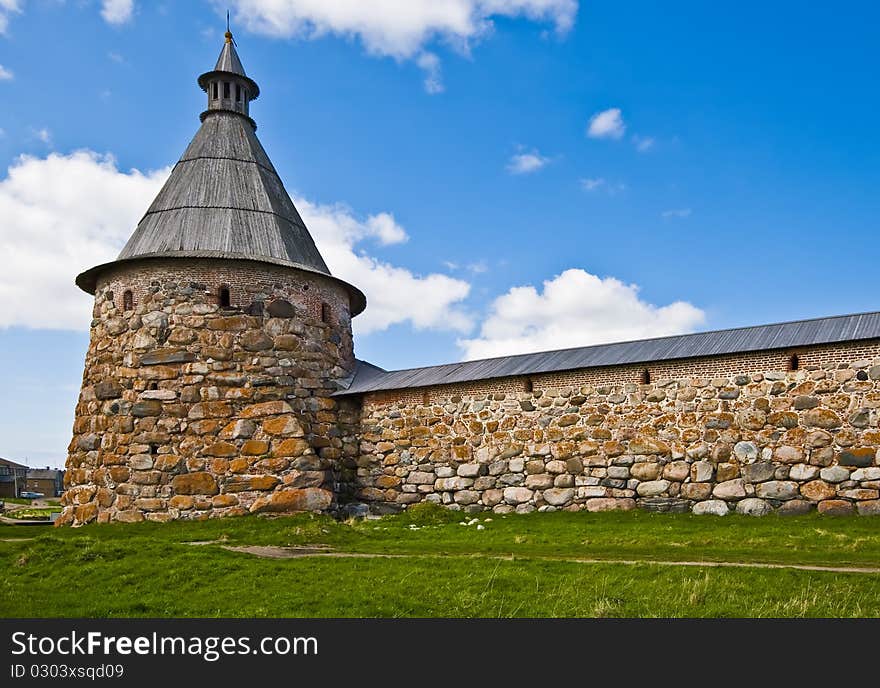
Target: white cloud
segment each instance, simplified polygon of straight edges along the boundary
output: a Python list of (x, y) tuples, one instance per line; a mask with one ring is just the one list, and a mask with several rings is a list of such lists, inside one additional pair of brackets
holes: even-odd
[(135, 7), (134, 0), (102, 0), (101, 17), (108, 23), (114, 25), (121, 25), (129, 22), (133, 17)]
[(441, 262), (450, 271), (454, 271), (465, 270), (474, 275), (484, 274), (488, 272), (490, 268), (486, 259), (480, 259), (480, 260), (462, 265), (463, 264), (447, 260)]
[(387, 245), (403, 243), (408, 240), (408, 236), (403, 228), (395, 220), (392, 214), (386, 213), (380, 213), (380, 214), (369, 217), (366, 224), (367, 228), (367, 234), (378, 238), (381, 244)]
[(442, 70), (438, 56), (431, 52), (423, 52), (418, 56), (417, 61), (418, 66), (425, 72), (424, 87), (429, 94), (437, 94), (443, 92), (445, 89), (442, 78)]
[(21, 0), (0, 0), (0, 35), (5, 35), (7, 31), (10, 15), (14, 13), (21, 13)]
[(612, 183), (601, 177), (595, 178), (581, 178), (580, 183), (583, 190), (591, 193), (596, 192), (603, 191), (609, 195), (613, 195), (626, 190), (626, 185), (621, 182), (616, 182)]
[(681, 219), (688, 218), (692, 213), (692, 208), (683, 208), (681, 209), (674, 209), (663, 211), (660, 215), (665, 219), (677, 218)]
[(12, 80), (14, 77), (14, 73), (10, 70), (6, 68), (2, 65), (0, 65), (0, 81), (8, 80)]
[(231, 4), (235, 11), (235, 22), (253, 32), (276, 37), (312, 39), (333, 35), (359, 40), (369, 54), (402, 60), (415, 59), (426, 74), (425, 87), (431, 94), (443, 90), (438, 57), (425, 49), (434, 42), (445, 43), (466, 54), (471, 44), (490, 34), (494, 28), (493, 17), (524, 18), (530, 21), (553, 24), (558, 34), (565, 34), (573, 25), (578, 9), (578, 0), (370, 0), (220, 0), (213, 1), (222, 12)]
[(91, 299), (72, 284), (74, 277), (83, 269), (114, 259), (163, 183), (168, 170), (145, 174), (135, 170), (126, 173), (119, 171), (113, 158), (88, 151), (78, 151), (65, 156), (54, 153), (45, 158), (22, 156), (16, 160), (0, 183), (0, 251), (6, 264), (0, 276), (0, 327), (18, 325), (36, 328), (85, 329), (90, 321)]
[(31, 127), (31, 135), (38, 140), (47, 145), (51, 145), (52, 136), (51, 131), (47, 128), (42, 128), (38, 129)]
[(510, 159), (506, 168), (509, 173), (516, 175), (527, 174), (536, 172), (543, 168), (550, 162), (550, 158), (543, 156), (536, 150), (531, 152), (515, 154)]
[[(53, 153), (44, 158), (20, 156), (0, 180), (0, 249), (6, 267), (0, 273), (0, 327), (18, 326), (54, 329), (86, 329), (90, 321), (91, 299), (73, 285), (73, 279), (80, 271), (115, 258), (167, 178), (170, 168), (144, 173), (137, 170), (120, 171), (113, 157), (83, 150), (66, 155)], [(367, 255), (358, 245), (371, 240), (383, 246), (406, 242), (407, 234), (390, 213), (375, 214), (362, 221), (342, 206), (319, 205), (300, 199), (296, 203), (332, 273), (362, 288), (370, 302), (367, 312), (355, 319), (355, 331), (366, 333), (409, 321), (415, 328), (435, 328), (468, 333), (473, 321), (460, 305), (470, 292), (469, 283), (440, 274), (420, 275)]]
[(635, 147), (638, 152), (647, 152), (653, 149), (657, 141), (653, 137), (647, 136), (633, 135), (632, 140)]
[[(101, 7), (100, 14), (107, 23), (115, 25), (125, 24), (132, 19), (135, 8), (135, 0), (101, 0)], [(0, 35), (5, 35), (8, 30), (9, 22), (11, 14), (20, 14), (23, 10), (24, 0), (0, 0)], [(64, 0), (60, 0), (57, 4), (63, 4)]]
[[(572, 28), (578, 8), (578, 0), (408, 0), (404, 2), (397, 0), (334, 0), (232, 0), (237, 23), (242, 23), (251, 31), (278, 37), (316, 38), (329, 34), (359, 38), (369, 53), (395, 57), (399, 59), (411, 58), (420, 53), (425, 45), (437, 37), (462, 47), (492, 31), (492, 17), (524, 17), (532, 21), (553, 23), (561, 34)], [(218, 1), (214, 3), (222, 9), (229, 3)]]
[(624, 134), (626, 126), (623, 120), (620, 108), (611, 108), (595, 114), (590, 119), (587, 131), (587, 136), (591, 138), (602, 139), (620, 139)]
[[(319, 205), (297, 197), (295, 202), (319, 249), (333, 274), (359, 287), (367, 295), (368, 305), (367, 310), (353, 321), (354, 331), (361, 334), (382, 330), (392, 325), (408, 322), (418, 329), (435, 329), (468, 332), (473, 328), (473, 320), (459, 305), (471, 292), (468, 282), (441, 274), (416, 275), (409, 270), (380, 260), (358, 250), (357, 245), (367, 239), (374, 238), (384, 243), (398, 243), (407, 237), (388, 214), (368, 217), (366, 221), (359, 221), (347, 207), (339, 205)], [(395, 228), (389, 232), (389, 219)]]
[(678, 301), (659, 308), (640, 299), (637, 285), (628, 285), (612, 277), (600, 278), (581, 269), (570, 269), (543, 283), (543, 292), (530, 285), (514, 287), (493, 302), (489, 315), (482, 324), (477, 338), (458, 340), (466, 360), (583, 346), (690, 332), (703, 323), (705, 318), (704, 312), (687, 302)]
[(581, 185), (584, 190), (589, 191), (595, 191), (600, 189), (607, 185), (607, 181), (603, 178), (585, 178), (581, 180)]

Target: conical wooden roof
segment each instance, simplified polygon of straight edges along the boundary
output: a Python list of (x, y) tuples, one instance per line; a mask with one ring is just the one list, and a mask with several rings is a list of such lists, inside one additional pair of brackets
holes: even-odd
[[(330, 272), (269, 158), (257, 137), (253, 121), (243, 112), (214, 106), (202, 114), (202, 125), (115, 262), (99, 266), (83, 273), (77, 279), (77, 285), (93, 294), (100, 272), (118, 262), (158, 258), (217, 258), (249, 260), (291, 267), (330, 276)], [(212, 78), (238, 76), (253, 95), (255, 85), (246, 75), (231, 40), (226, 41), (215, 70), (199, 77), (205, 91)], [(352, 316), (365, 308), (364, 295), (353, 286), (344, 283), (352, 298)]]
[(227, 31), (224, 44), (213, 71), (200, 76), (198, 82), (203, 90), (207, 90), (207, 83), (211, 77), (220, 74), (238, 76), (249, 86), (249, 100), (254, 100), (259, 96), (260, 90), (258, 85), (246, 73), (237, 51), (231, 32)]
[(206, 252), (251, 259), (266, 259), (329, 274), (327, 266), (249, 122), (238, 114), (218, 112), (208, 116), (119, 256), (122, 260), (147, 255)]
[(237, 74), (241, 76), (247, 76), (236, 50), (231, 33), (227, 31), (225, 43), (214, 69), (214, 71), (221, 71), (229, 73)]

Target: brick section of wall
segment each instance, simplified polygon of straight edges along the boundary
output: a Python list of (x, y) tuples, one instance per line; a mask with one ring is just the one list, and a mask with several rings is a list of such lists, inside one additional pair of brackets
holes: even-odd
[(353, 348), (349, 296), (343, 286), (313, 273), (262, 263), (213, 259), (153, 259), (145, 261), (126, 263), (110, 269), (100, 277), (97, 293), (109, 291), (116, 308), (122, 313), (125, 290), (131, 290), (135, 309), (146, 296), (168, 281), (169, 276), (180, 285), (191, 288), (192, 295), (207, 303), (218, 304), (221, 286), (229, 289), (232, 307), (242, 309), (253, 303), (255, 296), (269, 294), (282, 289), (289, 300), (304, 313), (317, 320), (321, 319), (323, 303), (330, 306), (331, 323), (345, 339), (342, 343), (346, 359), (353, 360)]
[(711, 378), (775, 371), (782, 372), (788, 371), (792, 356), (797, 355), (800, 369), (807, 371), (860, 360), (869, 360), (880, 357), (880, 340), (869, 340), (772, 351), (748, 352), (719, 356), (602, 367), (478, 381), (437, 386), (375, 392), (364, 396), (364, 406), (401, 403), (437, 403), (454, 396), (525, 392), (530, 384), (533, 390), (555, 389), (585, 385), (621, 385), (629, 383), (641, 384), (646, 370), (653, 382), (684, 377)]

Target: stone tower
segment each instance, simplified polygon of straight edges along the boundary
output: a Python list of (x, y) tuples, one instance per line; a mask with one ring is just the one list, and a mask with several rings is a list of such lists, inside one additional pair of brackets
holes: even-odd
[(259, 96), (259, 87), (245, 72), (229, 32), (216, 66), (197, 80), (209, 99), (201, 127), (117, 259), (79, 274), (76, 284), (95, 297), (90, 342), (68, 458), (62, 523), (191, 519), (265, 511), (327, 510), (334, 507), (337, 475), (343, 458), (357, 451), (344, 429), (352, 422), (331, 397), (337, 381), (351, 376), (355, 367), (350, 319), (365, 309), (365, 296), (356, 288), (332, 276), (255, 133), (249, 104)]

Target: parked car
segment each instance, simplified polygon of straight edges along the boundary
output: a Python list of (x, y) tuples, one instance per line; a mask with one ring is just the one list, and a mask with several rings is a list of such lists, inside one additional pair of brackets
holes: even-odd
[(37, 499), (42, 498), (45, 496), (43, 493), (28, 491), (24, 491), (20, 493), (20, 497), (24, 499)]

